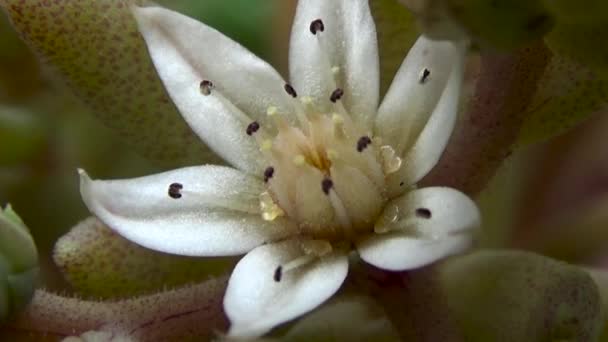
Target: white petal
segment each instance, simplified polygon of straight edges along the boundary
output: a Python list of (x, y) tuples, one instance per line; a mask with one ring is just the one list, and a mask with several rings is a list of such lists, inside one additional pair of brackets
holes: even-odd
[[(266, 110), (271, 106), (277, 107), (280, 113), (290, 114), (294, 113), (293, 106), (294, 100), (284, 90), (285, 80), (269, 65), (235, 42), (213, 29), (193, 19), (166, 9), (155, 7), (139, 8), (135, 7), (133, 11), (158, 73), (171, 97), (185, 119), (196, 133), (215, 151), (233, 165), (243, 170), (260, 170), (261, 166), (256, 167), (257, 162), (261, 159), (255, 141), (245, 134), (246, 126), (256, 119), (263, 127), (267, 126)], [(202, 80), (210, 80), (215, 87), (209, 96), (202, 95), (198, 87)]]
[[(478, 227), (480, 223), (480, 214), (474, 202), (465, 195), (454, 189), (442, 187), (430, 187), (412, 191), (389, 203), (376, 226), (383, 226), (390, 232), (370, 236), (359, 241), (357, 245), (361, 258), (367, 262), (380, 268), (390, 270), (406, 270), (424, 266), (446, 256), (460, 252), (470, 246), (472, 238), (469, 230)], [(431, 214), (430, 218), (421, 217), (419, 209), (428, 210)]]
[(276, 268), (304, 255), (297, 240), (288, 240), (282, 242), (258, 247), (246, 255), (237, 265), (230, 279), (224, 299), (224, 309), (231, 322), (229, 334), (234, 337), (252, 337), (262, 335), (278, 325), (293, 319), (315, 308), (329, 298), (339, 289), (347, 274), (348, 268), (348, 262), (346, 254), (336, 252), (326, 255), (298, 268), (285, 273), (279, 282), (275, 281), (274, 276)]
[(451, 59), (452, 67), (445, 86), (442, 90), (441, 95), (428, 120), (418, 135), (412, 140), (413, 144), (407, 147), (403, 154), (403, 167), (391, 176), (390, 187), (394, 189), (398, 183), (404, 182), (406, 186), (414, 184), (424, 177), (437, 163), (443, 153), (454, 128), (458, 114), (458, 106), (464, 73), (466, 48), (464, 43), (460, 43), (455, 47), (457, 51)]
[[(376, 134), (382, 137), (384, 141), (393, 147), (400, 156), (405, 148), (411, 145), (421, 131), (435, 107), (444, 88), (453, 66), (456, 61), (458, 51), (452, 42), (444, 41), (434, 41), (421, 36), (411, 48), (396, 75), (378, 111), (378, 115), (376, 119)], [(425, 68), (430, 73), (422, 82)]]
[[(126, 238), (147, 248), (174, 254), (197, 256), (217, 256), (242, 254), (266, 242), (286, 237), (294, 233), (295, 229), (287, 220), (265, 221), (261, 218), (258, 206), (258, 196), (263, 190), (262, 181), (231, 168), (218, 166), (201, 166), (184, 168), (149, 176), (126, 180), (92, 181), (85, 172), (81, 170), (81, 194), (89, 210), (115, 231)], [(181, 197), (176, 199), (169, 196), (169, 186), (174, 183), (180, 183), (183, 187), (180, 191)]]
[[(379, 67), (376, 32), (374, 23), (367, 0), (308, 0), (299, 1), (292, 29), (289, 58), (291, 79), (296, 88), (301, 94), (311, 96), (314, 100), (320, 111), (328, 112), (332, 111), (332, 105), (329, 99), (332, 92), (337, 88), (344, 89), (344, 95), (341, 101), (354, 119), (370, 128), (377, 109), (379, 93)], [(321, 18), (325, 27), (324, 31), (313, 35), (310, 30), (311, 22)], [(332, 74), (332, 67), (340, 68), (336, 78)]]

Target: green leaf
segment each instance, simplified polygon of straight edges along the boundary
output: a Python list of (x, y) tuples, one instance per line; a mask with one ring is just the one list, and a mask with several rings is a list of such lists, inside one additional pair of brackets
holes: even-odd
[(524, 145), (545, 140), (564, 132), (581, 122), (592, 114), (606, 107), (608, 100), (608, 80), (603, 80), (588, 68), (553, 53), (545, 71), (539, 82), (534, 98), (526, 110), (525, 120), (520, 133), (518, 145)]
[(410, 48), (414, 43), (418, 36), (414, 15), (396, 0), (371, 0), (370, 5), (375, 22), (378, 36), (381, 76), (381, 94), (385, 93), (393, 79), (393, 78)]
[(37, 53), (43, 63), (51, 67), (83, 101), (91, 107), (100, 121), (115, 131), (147, 157), (174, 164), (184, 164), (214, 159), (214, 155), (201, 143), (181, 117), (169, 98), (156, 73), (129, 9), (129, 0), (74, 0), (54, 1), (32, 0), (0, 0), (0, 4), (25, 42)]
[(450, 308), (453, 310), (467, 341), (596, 341), (603, 327), (603, 319), (600, 296), (596, 284), (583, 269), (531, 253), (514, 251), (482, 251), (465, 256), (451, 259), (440, 265), (441, 282), (446, 292)]
[(474, 40), (493, 47), (507, 49), (511, 49), (522, 46), (539, 38), (549, 31), (553, 23), (553, 19), (539, 0), (446, 0), (452, 16), (461, 24)]
[[(604, 79), (608, 79), (608, 46), (601, 41), (597, 41), (599, 37), (606, 37), (608, 34), (608, 13), (604, 20), (599, 22), (576, 22), (572, 23), (564, 22), (559, 22), (558, 24), (546, 38), (548, 46), (556, 53), (562, 56), (567, 57), (591, 69)], [(607, 14), (608, 9), (603, 9), (602, 12)]]
[(400, 0), (416, 13), (421, 26), (424, 32), (435, 39), (462, 39), (463, 36), (467, 36), (476, 44), (488, 48), (491, 52), (497, 49), (504, 50), (509, 50), (524, 46), (540, 38), (550, 30), (554, 21), (550, 13), (539, 0)]
[(116, 234), (95, 218), (88, 218), (80, 223), (56, 243), (54, 254), (54, 260), (69, 281), (79, 293), (88, 296), (106, 298), (126, 297), (144, 294), (189, 283), (201, 281), (212, 275), (220, 274), (233, 265), (232, 259), (224, 258), (198, 258), (170, 255), (150, 250), (137, 245)]
[(400, 341), (399, 337), (381, 308), (370, 298), (359, 296), (342, 296), (335, 299), (300, 319), (286, 334), (281, 340), (294, 342), (299, 341), (321, 341), (328, 342), (349, 341), (353, 342), (358, 341)]
[(37, 283), (39, 270), (38, 265), (38, 254), (32, 237), (20, 218), (8, 205), (6, 209), (0, 209), (0, 322), (20, 311), (32, 298)]

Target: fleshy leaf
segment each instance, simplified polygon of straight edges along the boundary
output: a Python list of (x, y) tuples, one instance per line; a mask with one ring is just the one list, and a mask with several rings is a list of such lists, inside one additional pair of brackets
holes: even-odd
[(5, 320), (8, 316), (13, 315), (27, 304), (32, 296), (37, 282), (39, 269), (38, 266), (38, 253), (32, 237), (23, 222), (9, 205), (4, 209), (0, 208), (0, 321)]
[(137, 30), (136, 24), (129, 11), (129, 0), (84, 0), (47, 1), (35, 0), (0, 0), (0, 4), (24, 40), (38, 55), (43, 63), (50, 66), (85, 103), (89, 105), (100, 120), (151, 159), (182, 164), (202, 161), (216, 158), (197, 138), (182, 119), (167, 95), (149, 58), (144, 42)]
[(370, 6), (375, 23), (378, 36), (379, 52), (380, 57), (381, 87), (381, 94), (385, 93), (409, 49), (414, 43), (418, 37), (414, 17), (410, 11), (405, 8), (396, 0), (370, 0)]
[(608, 106), (608, 79), (604, 80), (588, 68), (559, 55), (553, 54), (543, 75), (539, 81), (537, 90), (532, 101), (526, 110), (525, 118), (519, 138), (519, 144), (523, 145), (545, 140), (561, 133), (581, 122), (592, 114)]
[(68, 280), (80, 294), (95, 297), (107, 298), (124, 297), (142, 294), (169, 287), (173, 287), (206, 279), (211, 275), (215, 275), (229, 268), (232, 263), (226, 258), (193, 258), (166, 254), (146, 249), (123, 238), (113, 232), (97, 219), (89, 218), (80, 223), (58, 241), (55, 247), (54, 259)]
[(416, 13), (424, 32), (437, 39), (453, 39), (458, 37), (460, 32), (468, 34), (473, 42), (495, 49), (512, 49), (523, 46), (530, 42), (543, 36), (552, 27), (553, 19), (540, 0), (496, 0), (492, 1), (482, 0), (400, 0)]
[(589, 275), (577, 267), (527, 252), (503, 251), (482, 251), (462, 257), (449, 260), (440, 266), (441, 282), (446, 292), (450, 308), (455, 314), (467, 341), (596, 341), (604, 324), (599, 292), (597, 287)]
[(544, 0), (546, 6), (554, 15), (557, 19), (557, 24), (551, 33), (547, 35), (546, 39), (550, 47), (556, 52), (592, 69), (601, 74), (604, 79), (608, 78), (608, 48), (597, 39), (601, 37), (605, 37), (608, 33), (608, 5), (606, 1), (598, 0), (587, 0), (579, 4), (566, 0)]
[[(226, 278), (206, 280), (199, 284), (178, 289), (124, 300), (100, 302), (62, 296), (39, 290), (35, 294), (29, 306), (9, 323), (7, 331), (28, 337), (28, 341), (35, 337), (35, 341), (49, 339), (54, 341), (63, 337), (76, 336), (84, 337), (94, 335), (101, 337), (108, 331), (113, 337), (130, 338), (135, 341), (207, 341), (219, 331), (226, 330), (227, 323), (222, 311), (221, 298), (225, 289)], [(90, 330), (95, 332), (86, 335)]]
[(386, 317), (382, 309), (370, 298), (357, 296), (351, 297), (338, 298), (305, 316), (292, 327), (280, 341), (325, 341), (329, 342), (348, 341), (400, 341), (391, 323)]

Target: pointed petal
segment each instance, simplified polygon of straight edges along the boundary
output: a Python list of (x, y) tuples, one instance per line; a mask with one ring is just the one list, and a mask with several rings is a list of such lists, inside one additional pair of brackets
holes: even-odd
[[(157, 7), (138, 8), (134, 7), (133, 11), (158, 73), (171, 97), (185, 119), (193, 129), (210, 147), (233, 165), (245, 171), (256, 170), (256, 162), (261, 159), (255, 141), (245, 134), (246, 126), (255, 119), (263, 126), (267, 126), (266, 110), (271, 106), (277, 107), (280, 112), (286, 114), (293, 113), (292, 107), (294, 100), (284, 90), (285, 81), (281, 77), (272, 67), (235, 42), (213, 29), (179, 13)], [(209, 96), (204, 96), (199, 89), (199, 83), (204, 80), (212, 81), (214, 88)]]
[[(436, 41), (420, 36), (409, 52), (399, 69), (379, 109), (376, 119), (376, 134), (382, 137), (384, 141), (393, 147), (400, 156), (406, 147), (410, 146), (421, 131), (428, 120), (442, 93), (454, 64), (458, 51), (454, 44), (448, 41)], [(425, 68), (428, 72), (425, 78)]]
[[(379, 67), (377, 41), (374, 21), (371, 15), (367, 0), (309, 0), (299, 1), (292, 29), (289, 60), (291, 80), (301, 94), (311, 96), (321, 112), (331, 112), (333, 107), (329, 99), (332, 92), (337, 88), (342, 88), (344, 92), (341, 102), (356, 121), (370, 128), (377, 108), (379, 95)], [(324, 25), (324, 30), (314, 35), (310, 31), (311, 22), (320, 18)], [(332, 67), (338, 67), (339, 71), (335, 78), (332, 72)]]
[[(435, 166), (442, 154), (452, 133), (458, 114), (460, 96), (464, 73), (466, 48), (463, 42), (454, 47), (456, 51), (451, 59), (452, 67), (437, 103), (432, 109), (432, 113), (418, 134), (412, 138), (410, 145), (406, 146), (403, 152), (403, 167), (392, 176), (392, 187), (397, 183), (403, 182), (407, 185), (415, 184)], [(402, 124), (407, 125), (411, 122), (404, 122)], [(419, 124), (412, 124), (414, 128)]]
[[(295, 229), (287, 220), (264, 221), (259, 213), (258, 196), (263, 190), (262, 181), (231, 168), (218, 166), (201, 166), (184, 168), (149, 176), (126, 180), (94, 181), (81, 169), (81, 192), (83, 199), (89, 210), (115, 231), (126, 238), (147, 248), (174, 254), (197, 256), (217, 256), (242, 254), (266, 242), (286, 237), (294, 233)], [(183, 187), (174, 191), (182, 197), (174, 198), (168, 194), (173, 183), (178, 183)]]
[(357, 242), (357, 248), (362, 259), (371, 264), (383, 269), (392, 270), (406, 270), (424, 266), (446, 256), (460, 252), (470, 246), (472, 238), (468, 231), (480, 225), (480, 214), (474, 202), (464, 194), (454, 189), (442, 187), (430, 187), (412, 191), (388, 204), (385, 212), (377, 223), (376, 228), (383, 225), (388, 232), (380, 234), (374, 234)]
[(230, 279), (224, 300), (224, 309), (231, 322), (230, 335), (236, 337), (252, 337), (262, 335), (278, 325), (293, 319), (315, 308), (329, 298), (339, 289), (347, 274), (348, 268), (348, 260), (346, 254), (334, 252), (314, 260), (302, 266), (284, 273), (279, 281), (275, 281), (274, 276), (276, 268), (303, 256), (299, 241), (293, 240), (288, 240), (282, 242), (258, 247), (246, 255), (237, 265)]

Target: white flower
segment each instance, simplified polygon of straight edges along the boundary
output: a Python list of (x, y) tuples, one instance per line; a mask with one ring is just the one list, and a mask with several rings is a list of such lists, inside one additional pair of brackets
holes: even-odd
[(291, 36), (290, 61), (291, 84), (284, 81), (272, 67), (214, 29), (175, 12), (155, 7), (133, 9), (160, 77), (181, 114), (203, 141), (235, 168), (209, 165), (185, 168), (131, 180), (93, 181), (81, 170), (81, 193), (89, 209), (119, 234), (146, 247), (164, 252), (194, 256), (245, 255), (233, 271), (223, 303), (231, 324), (231, 337), (263, 335), (275, 326), (311, 310), (336, 293), (347, 274), (349, 253), (354, 248), (364, 261), (387, 270), (415, 269), (467, 248), (472, 240), (468, 231), (479, 224), (479, 212), (471, 200), (454, 189), (439, 187), (417, 189), (413, 186), (437, 163), (454, 126), (463, 74), (465, 47), (448, 42), (437, 42), (421, 37), (413, 46), (379, 107), (379, 67), (375, 27), (367, 0), (300, 0)]

